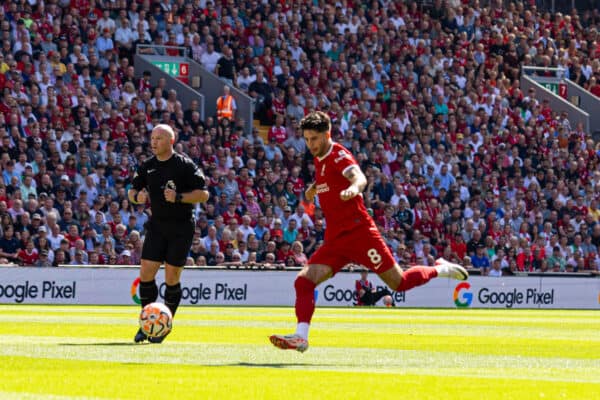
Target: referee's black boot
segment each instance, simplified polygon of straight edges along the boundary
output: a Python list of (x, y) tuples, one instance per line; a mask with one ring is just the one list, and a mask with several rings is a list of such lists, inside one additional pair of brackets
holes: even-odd
[(143, 342), (148, 339), (147, 335), (142, 332), (141, 327), (136, 334), (134, 338), (134, 342), (136, 343), (140, 343)]

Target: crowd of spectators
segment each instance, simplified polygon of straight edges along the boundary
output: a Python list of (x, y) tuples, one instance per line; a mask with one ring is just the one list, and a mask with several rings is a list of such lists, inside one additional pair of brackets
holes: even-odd
[[(363, 198), (399, 263), (431, 265), (440, 256), (496, 276), (521, 271), (598, 271), (600, 238), (600, 173), (596, 143), (580, 125), (572, 126), (565, 111), (553, 110), (532, 91), (523, 92), (518, 85), (522, 65), (565, 67), (567, 76), (595, 94), (600, 93), (600, 13), (596, 10), (574, 10), (569, 15), (538, 10), (531, 2), (436, 1), (426, 6), (416, 1), (228, 1), (19, 0), (0, 5), (0, 172), (0, 261), (24, 265), (139, 264), (148, 207), (130, 205), (125, 196), (134, 168), (150, 155), (149, 132), (156, 123), (169, 123), (179, 132), (175, 150), (186, 153), (203, 167), (212, 196), (208, 204), (198, 208), (198, 223), (187, 265), (265, 266), (271, 268), (302, 265), (322, 242), (327, 224), (318, 205), (304, 202), (303, 189), (315, 170), (297, 125), (310, 110), (325, 110), (333, 120), (333, 138), (352, 150), (369, 180)], [(156, 86), (150, 84), (151, 72), (136, 77), (132, 57), (139, 45), (184, 45), (196, 61), (256, 99), (258, 120), (272, 126), (265, 141), (256, 129), (244, 133), (243, 121), (200, 117), (198, 101), (182, 104), (163, 78)]]

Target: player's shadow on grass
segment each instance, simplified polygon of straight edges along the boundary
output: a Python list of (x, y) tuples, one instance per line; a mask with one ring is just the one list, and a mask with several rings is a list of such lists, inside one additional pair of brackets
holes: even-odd
[(94, 342), (92, 343), (61, 343), (58, 345), (63, 346), (117, 346), (136, 346), (148, 344), (150, 343), (145, 343), (121, 342)]
[(319, 364), (307, 362), (287, 363), (259, 363), (241, 362), (236, 363), (224, 364), (218, 366), (236, 366), (240, 367), (261, 368), (277, 368), (300, 367), (308, 367), (306, 366), (315, 367), (327, 367), (336, 366), (339, 364)]

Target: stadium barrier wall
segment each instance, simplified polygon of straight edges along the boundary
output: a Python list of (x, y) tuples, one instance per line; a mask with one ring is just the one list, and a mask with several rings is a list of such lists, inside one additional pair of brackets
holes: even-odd
[[(392, 293), (397, 307), (482, 308), (535, 308), (600, 309), (600, 278), (520, 277), (490, 278), (473, 276), (466, 283), (447, 279), (435, 279), (426, 285), (407, 292)], [(138, 302), (138, 268), (76, 267), (42, 268), (28, 267), (0, 267), (0, 304), (77, 304), (104, 305), (132, 305)], [(182, 304), (197, 305), (292, 306), (295, 298), (293, 286), (296, 272), (290, 271), (209, 270), (189, 269), (183, 274), (182, 285), (183, 295)], [(317, 288), (315, 293), (318, 306), (351, 306), (355, 301), (354, 286), (358, 273), (341, 273)], [(374, 283), (383, 288), (383, 283), (373, 274)], [(159, 280), (161, 299), (164, 292), (164, 284)]]

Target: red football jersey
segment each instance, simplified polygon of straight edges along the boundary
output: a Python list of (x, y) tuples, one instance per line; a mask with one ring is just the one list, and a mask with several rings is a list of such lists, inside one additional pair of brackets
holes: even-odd
[(278, 127), (274, 125), (269, 130), (268, 134), (268, 138), (269, 140), (273, 139), (279, 144), (284, 143), (287, 138), (287, 132), (286, 128), (282, 126)]
[(334, 143), (328, 153), (321, 159), (314, 157), (315, 171), (315, 185), (320, 204), (327, 222), (326, 238), (332, 238), (344, 231), (353, 229), (358, 225), (373, 223), (360, 195), (346, 201), (340, 199), (340, 193), (350, 185), (349, 180), (342, 174), (350, 167), (358, 164), (351, 152), (338, 143)]
[(20, 251), (19, 249), (17, 256), (23, 263), (23, 265), (28, 266), (33, 266), (39, 258), (38, 252), (34, 249), (32, 253), (28, 253), (26, 249), (21, 249)]

